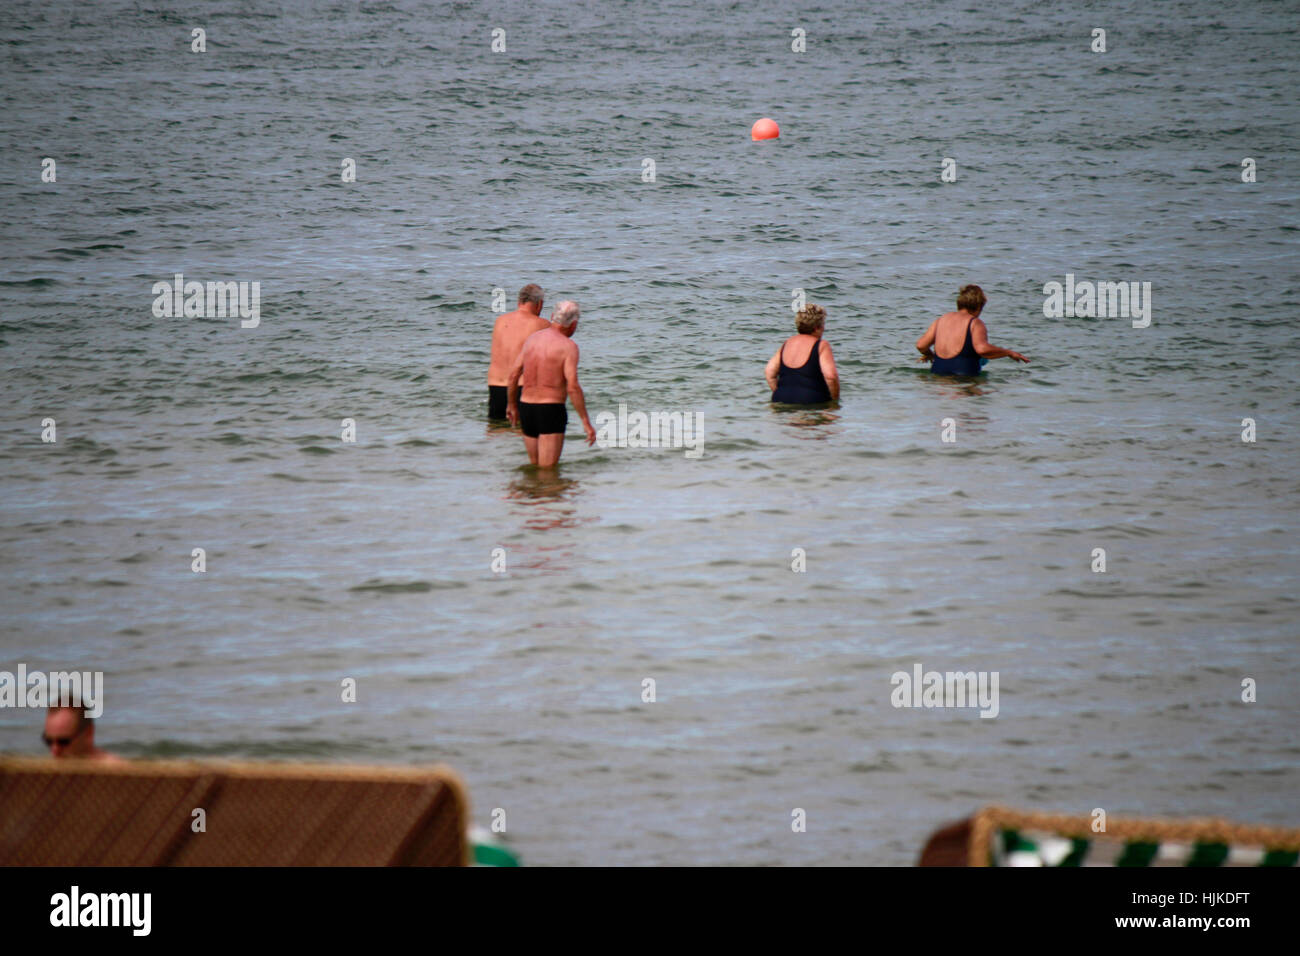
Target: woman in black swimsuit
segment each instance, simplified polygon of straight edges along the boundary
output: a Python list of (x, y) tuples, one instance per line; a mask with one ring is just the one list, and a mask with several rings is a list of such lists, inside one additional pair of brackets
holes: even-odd
[(797, 334), (789, 338), (767, 363), (765, 373), (768, 386), (773, 390), (771, 401), (792, 404), (818, 404), (839, 400), (839, 379), (830, 345), (822, 339), (826, 313), (825, 308), (810, 304), (798, 313), (796, 321)]
[[(988, 342), (986, 327), (979, 317), (988, 299), (977, 285), (967, 285), (960, 290), (956, 303), (957, 311), (947, 313), (935, 320), (917, 342), (916, 346), (922, 356), (921, 361), (930, 361), (932, 372), (945, 375), (972, 376), (981, 374), (983, 364), (988, 360), (1007, 356), (1021, 362), (1028, 362), (1027, 358), (1015, 351), (995, 346)], [(943, 350), (955, 353), (946, 357), (938, 354), (940, 339), (944, 341)], [(953, 350), (964, 331), (964, 337), (959, 352)]]

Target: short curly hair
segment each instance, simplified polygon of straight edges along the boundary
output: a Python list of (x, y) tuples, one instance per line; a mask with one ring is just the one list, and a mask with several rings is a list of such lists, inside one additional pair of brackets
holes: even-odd
[(987, 303), (987, 297), (978, 285), (969, 284), (960, 289), (956, 302), (957, 308), (965, 310), (974, 314), (978, 315)]
[(812, 334), (825, 326), (826, 311), (823, 307), (813, 304), (809, 304), (797, 313), (796, 322), (797, 332), (801, 334)]

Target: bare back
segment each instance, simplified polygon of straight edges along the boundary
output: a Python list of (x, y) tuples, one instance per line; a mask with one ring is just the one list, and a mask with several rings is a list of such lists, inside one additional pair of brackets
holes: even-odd
[(963, 351), (968, 326), (974, 336), (977, 324), (982, 329), (982, 320), (964, 311), (948, 312), (936, 319), (934, 332), (935, 338), (933, 347), (935, 354), (944, 359), (953, 358)]
[(490, 386), (508, 386), (510, 372), (525, 342), (532, 334), (549, 326), (548, 320), (521, 307), (498, 317), (494, 326), (488, 380)]
[(765, 369), (765, 377), (769, 385), (774, 391), (777, 387), (779, 373), (782, 362), (789, 369), (801, 369), (808, 362), (814, 348), (818, 348), (818, 363), (823, 377), (833, 399), (838, 400), (839, 392), (839, 382), (838, 371), (830, 344), (819, 334), (798, 333), (786, 340), (769, 361)]
[(815, 344), (820, 340), (818, 336), (799, 333), (786, 340), (781, 349), (781, 357), (787, 367), (796, 368), (802, 367), (807, 361)]
[(567, 382), (575, 381), (579, 347), (566, 335), (548, 324), (546, 328), (529, 336), (524, 343), (521, 355), (522, 368), (520, 401), (532, 404), (564, 403), (568, 396)]

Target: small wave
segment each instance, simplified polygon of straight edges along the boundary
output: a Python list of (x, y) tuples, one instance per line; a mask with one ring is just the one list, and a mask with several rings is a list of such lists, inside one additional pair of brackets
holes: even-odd
[(390, 594), (417, 593), (425, 593), (430, 591), (459, 588), (465, 586), (459, 582), (443, 582), (415, 581), (399, 583), (384, 582), (377, 579), (374, 579), (348, 589), (353, 592), (374, 592)]

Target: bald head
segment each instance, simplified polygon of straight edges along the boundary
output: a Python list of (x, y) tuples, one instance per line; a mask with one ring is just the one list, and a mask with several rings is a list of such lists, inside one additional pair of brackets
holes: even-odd
[(56, 706), (48, 708), (45, 722), (44, 739), (52, 754), (55, 758), (92, 756), (95, 752), (93, 720), (85, 716), (82, 708)]

